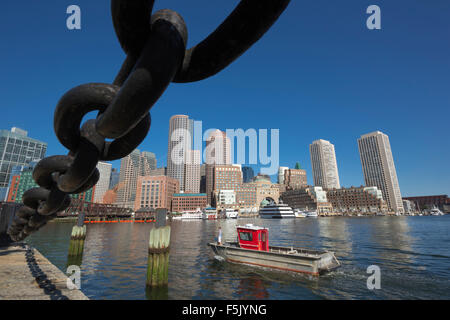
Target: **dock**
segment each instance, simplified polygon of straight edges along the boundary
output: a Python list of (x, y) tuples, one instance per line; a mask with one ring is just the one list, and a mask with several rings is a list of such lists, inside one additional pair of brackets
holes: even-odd
[(0, 248), (0, 300), (90, 300), (79, 290), (75, 289), (71, 290), (67, 288), (67, 276), (55, 266), (36, 249), (25, 243), (14, 243)]

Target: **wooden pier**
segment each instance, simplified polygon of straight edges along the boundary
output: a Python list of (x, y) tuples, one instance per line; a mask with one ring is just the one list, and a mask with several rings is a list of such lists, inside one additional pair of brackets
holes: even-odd
[(80, 290), (75, 289), (71, 290), (67, 288), (67, 276), (43, 256), (39, 251), (24, 243), (16, 243), (8, 246), (0, 247), (0, 300), (89, 300)]

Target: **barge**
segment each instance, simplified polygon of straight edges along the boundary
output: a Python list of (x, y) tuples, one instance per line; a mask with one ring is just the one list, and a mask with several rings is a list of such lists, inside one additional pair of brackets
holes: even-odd
[(237, 227), (238, 242), (230, 242), (220, 243), (216, 242), (208, 244), (212, 249), (216, 255), (221, 257), (228, 262), (237, 263), (268, 268), (278, 270), (310, 274), (316, 276), (320, 275), (338, 268), (340, 264), (333, 252), (301, 248), (287, 247), (269, 246), (268, 228), (264, 228), (249, 224)]

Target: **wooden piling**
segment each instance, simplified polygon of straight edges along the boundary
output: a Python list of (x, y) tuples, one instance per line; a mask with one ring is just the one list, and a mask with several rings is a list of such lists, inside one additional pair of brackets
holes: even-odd
[(84, 244), (86, 236), (86, 226), (84, 225), (82, 226), (74, 226), (72, 230), (70, 242), (68, 255), (72, 257), (74, 257), (81, 256), (84, 250)]
[(153, 287), (164, 286), (168, 284), (168, 271), (169, 261), (170, 239), (170, 234), (171, 230), (170, 226), (163, 226), (165, 227), (153, 228), (150, 230), (148, 254), (149, 254), (148, 258), (147, 279), (146, 285), (149, 287)]

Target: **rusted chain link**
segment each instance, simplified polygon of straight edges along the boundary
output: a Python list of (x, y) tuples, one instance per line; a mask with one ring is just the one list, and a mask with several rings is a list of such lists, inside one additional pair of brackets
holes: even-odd
[[(70, 194), (77, 194), (87, 191), (96, 184), (100, 176), (97, 167), (98, 161), (108, 161), (121, 159), (131, 153), (146, 137), (151, 125), (150, 109), (157, 101), (171, 82), (191, 82), (208, 78), (225, 68), (255, 43), (272, 25), (286, 8), (291, 0), (242, 0), (236, 8), (220, 26), (204, 40), (190, 49), (186, 50), (188, 32), (183, 18), (174, 11), (166, 9), (158, 11), (152, 15), (154, 0), (111, 0), (111, 8), (114, 28), (118, 39), (127, 56), (113, 84), (95, 83), (83, 84), (68, 91), (58, 102), (54, 116), (54, 129), (59, 142), (69, 150), (69, 155), (64, 155), (47, 157), (39, 162), (33, 172), (33, 178), (39, 186), (25, 192), (22, 199), (24, 204), (19, 210), (7, 233), (13, 241), (20, 241), (39, 229), (70, 205)], [(91, 111), (98, 111), (97, 117), (81, 124), (83, 117)]]

